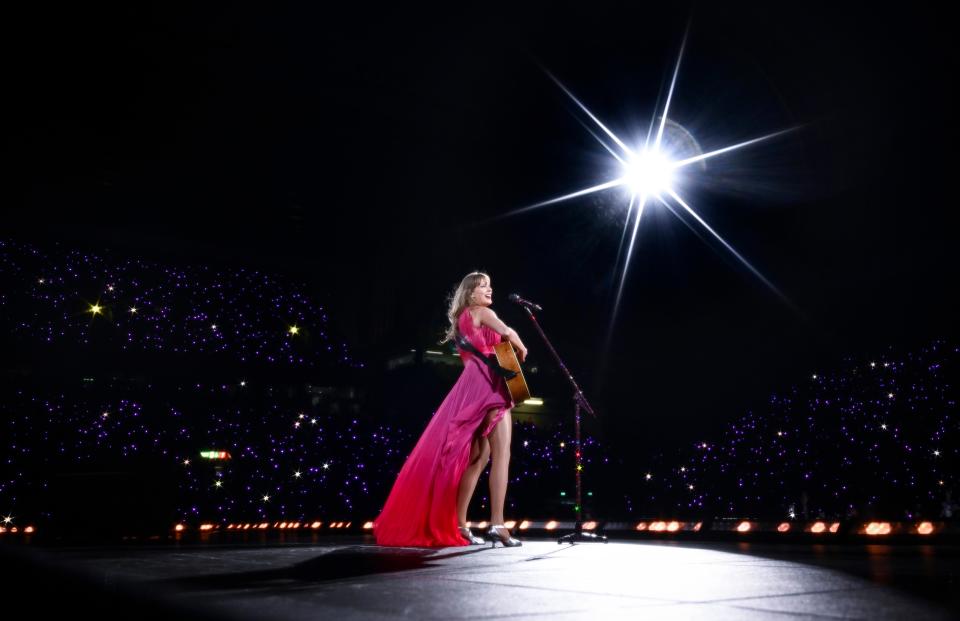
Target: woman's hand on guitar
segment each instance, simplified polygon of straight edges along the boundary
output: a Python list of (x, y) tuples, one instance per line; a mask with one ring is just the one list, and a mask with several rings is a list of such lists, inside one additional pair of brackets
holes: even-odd
[(519, 360), (521, 363), (525, 362), (525, 359), (527, 355), (527, 349), (521, 345), (521, 347), (519, 350)]
[(524, 363), (527, 353), (527, 349), (520, 340), (514, 331), (511, 339), (511, 343), (515, 349), (518, 353), (519, 362)]

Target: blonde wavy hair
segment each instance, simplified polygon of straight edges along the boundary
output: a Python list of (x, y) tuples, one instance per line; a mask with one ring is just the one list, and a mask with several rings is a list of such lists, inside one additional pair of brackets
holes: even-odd
[(489, 283), (490, 278), (488, 274), (478, 271), (474, 271), (466, 275), (456, 287), (452, 291), (448, 298), (448, 306), (447, 317), (449, 321), (449, 325), (440, 344), (455, 341), (458, 325), (459, 318), (464, 309), (470, 305), (469, 297), (484, 277)]

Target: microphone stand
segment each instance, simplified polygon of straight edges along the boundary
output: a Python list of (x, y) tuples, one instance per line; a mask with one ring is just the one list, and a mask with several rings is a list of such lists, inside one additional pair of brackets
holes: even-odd
[(581, 482), (582, 460), (580, 419), (582, 409), (596, 418), (596, 415), (579, 386), (542, 329), (532, 311), (527, 305), (521, 304), (569, 383), (573, 387), (575, 446), (575, 514), (576, 518), (574, 531), (561, 536), (558, 540), (558, 545), (567, 542), (600, 542), (607, 543), (607, 536), (585, 531), (582, 528), (582, 489)]

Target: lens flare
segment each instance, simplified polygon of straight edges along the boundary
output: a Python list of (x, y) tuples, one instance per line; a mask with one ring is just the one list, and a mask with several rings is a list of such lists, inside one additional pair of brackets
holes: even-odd
[[(552, 73), (546, 71), (548, 76), (587, 118), (581, 122), (589, 133), (613, 158), (618, 175), (590, 186), (511, 211), (501, 217), (514, 216), (616, 188), (625, 188), (628, 196), (623, 234), (614, 267), (620, 266), (622, 250), (626, 244), (626, 253), (617, 287), (610, 327), (612, 331), (635, 244), (641, 218), (646, 207), (662, 205), (688, 227), (705, 229), (710, 235), (700, 237), (703, 241), (715, 240), (726, 251), (732, 254), (745, 269), (791, 308), (796, 309), (783, 293), (699, 215), (689, 203), (680, 197), (678, 187), (682, 182), (681, 171), (692, 170), (693, 163), (704, 167), (709, 159), (768, 141), (798, 129), (793, 127), (704, 152), (690, 132), (669, 118), (687, 38), (689, 27), (684, 35), (672, 74), (663, 110), (654, 116), (642, 145), (632, 145), (618, 135)], [(628, 232), (631, 240), (625, 243)]]

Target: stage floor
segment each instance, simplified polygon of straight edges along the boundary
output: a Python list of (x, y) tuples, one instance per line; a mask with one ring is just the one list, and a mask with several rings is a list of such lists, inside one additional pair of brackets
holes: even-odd
[[(104, 617), (170, 618), (271, 619), (394, 619), (399, 616), (417, 619), (728, 619), (920, 619), (957, 618), (957, 584), (960, 550), (954, 546), (914, 545), (793, 545), (686, 542), (620, 542), (559, 545), (553, 540), (525, 540), (523, 547), (508, 549), (475, 546), (443, 549), (381, 548), (358, 536), (303, 543), (166, 545), (111, 547), (8, 547), (2, 559), (7, 571), (16, 570), (5, 582), (6, 606), (18, 596), (37, 614), (56, 603), (72, 606), (75, 612), (91, 607)], [(45, 582), (40, 595), (35, 579)]]

